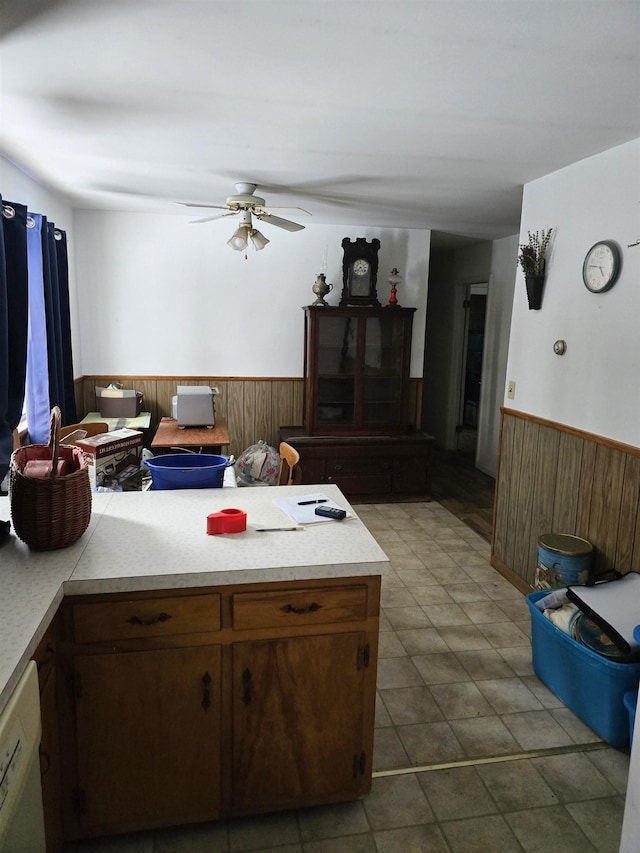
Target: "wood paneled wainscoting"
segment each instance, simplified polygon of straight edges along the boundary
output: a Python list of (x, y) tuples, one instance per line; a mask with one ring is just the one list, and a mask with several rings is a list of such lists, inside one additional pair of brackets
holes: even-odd
[(494, 517), (491, 564), (525, 592), (534, 587), (539, 535), (551, 532), (575, 535), (590, 541), (596, 550), (594, 572), (615, 569), (623, 573), (640, 569), (640, 449), (509, 409), (502, 409)]
[[(214, 377), (192, 376), (179, 377), (115, 376), (87, 375), (75, 380), (75, 385), (78, 420), (91, 411), (96, 411), (95, 387), (119, 381), (124, 388), (140, 390), (144, 396), (143, 410), (151, 413), (150, 441), (161, 418), (171, 416), (171, 400), (177, 394), (177, 385), (205, 385), (218, 387), (220, 394), (216, 399), (216, 415), (225, 419), (229, 431), (230, 441), (228, 453), (237, 456), (245, 449), (260, 440), (278, 448), (280, 426), (302, 424), (304, 384), (303, 378)], [(422, 379), (410, 379), (409, 427), (420, 427)]]

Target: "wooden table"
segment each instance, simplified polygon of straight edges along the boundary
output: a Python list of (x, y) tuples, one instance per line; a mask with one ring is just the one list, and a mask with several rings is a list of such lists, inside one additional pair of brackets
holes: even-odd
[(163, 416), (151, 444), (152, 449), (164, 449), (176, 447), (195, 448), (207, 448), (210, 452), (220, 454), (222, 445), (229, 445), (229, 435), (226, 423), (224, 419), (217, 416), (215, 426), (211, 429), (204, 427), (187, 427), (179, 429), (177, 420)]

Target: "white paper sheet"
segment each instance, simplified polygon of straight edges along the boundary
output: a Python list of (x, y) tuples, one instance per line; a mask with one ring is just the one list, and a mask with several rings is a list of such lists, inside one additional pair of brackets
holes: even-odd
[[(337, 503), (330, 499), (323, 493), (312, 493), (303, 495), (298, 494), (292, 497), (274, 498), (274, 504), (287, 514), (296, 524), (312, 524), (333, 520), (316, 514), (315, 513), (316, 506), (320, 506), (332, 507), (345, 510), (347, 513), (347, 518), (354, 518), (353, 514)], [(314, 501), (314, 503), (304, 503)]]

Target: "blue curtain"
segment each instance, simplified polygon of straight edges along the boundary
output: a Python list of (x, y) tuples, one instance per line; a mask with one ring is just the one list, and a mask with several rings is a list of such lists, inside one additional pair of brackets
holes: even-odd
[(47, 339), (46, 331), (47, 327), (45, 303), (43, 269), (42, 236), (43, 217), (39, 214), (29, 214), (30, 221), (27, 236), (29, 286), (29, 325), (28, 329), (26, 414), (31, 443), (47, 443), (49, 429), (48, 424), (50, 411), (48, 354), (47, 347), (40, 344)]
[(74, 388), (69, 303), (67, 245), (65, 232), (58, 229), (42, 215), (28, 212), (26, 206), (3, 201), (0, 195), (2, 210), (2, 228), (0, 250), (0, 482), (4, 477), (8, 468), (13, 443), (12, 432), (19, 423), (24, 405), (26, 409), (30, 441), (34, 443), (44, 443), (48, 440), (50, 408), (55, 405), (61, 408), (63, 425), (77, 421)]
[(0, 205), (2, 209), (2, 227), (0, 231), (0, 483), (7, 473), (13, 445), (12, 432), (20, 423), (25, 389), (27, 340), (28, 308), (27, 244), (26, 232), (27, 218), (27, 206), (13, 203), (4, 204), (0, 195)]

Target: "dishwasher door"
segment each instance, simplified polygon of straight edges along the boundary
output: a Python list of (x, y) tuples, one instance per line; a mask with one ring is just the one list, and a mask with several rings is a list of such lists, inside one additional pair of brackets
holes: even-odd
[(0, 853), (45, 853), (46, 849), (40, 772), (39, 749), (41, 730), (39, 691), (36, 663), (31, 660), (0, 717)]

